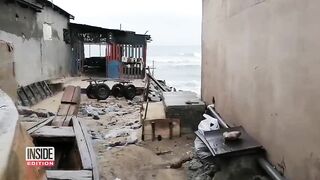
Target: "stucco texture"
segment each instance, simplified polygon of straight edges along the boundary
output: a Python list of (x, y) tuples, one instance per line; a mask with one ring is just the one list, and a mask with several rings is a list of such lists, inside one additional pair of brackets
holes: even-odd
[(284, 169), (284, 174), (292, 180), (320, 180), (320, 91), (320, 52), (320, 42), (318, 38), (320, 30), (319, 18), (320, 14), (320, 1), (312, 0), (303, 1), (299, 0), (244, 0), (240, 1), (234, 0), (203, 0), (202, 45), (202, 98), (209, 104), (214, 95), (216, 102), (216, 107), (225, 120), (232, 125), (241, 125), (265, 147), (271, 161), (279, 170)]
[[(6, 3), (2, 0), (0, 0), (0, 40), (1, 40), (11, 43), (15, 49), (13, 56), (14, 60), (15, 77), (19, 86), (25, 86), (40, 81), (57, 78), (69, 75), (71, 66), (71, 46), (65, 43), (63, 37), (63, 29), (68, 29), (69, 18), (53, 10), (49, 7), (44, 7), (41, 12), (37, 13), (28, 8), (23, 8), (18, 5), (10, 3)], [(50, 41), (43, 38), (43, 24), (49, 24), (52, 28), (52, 37)]]

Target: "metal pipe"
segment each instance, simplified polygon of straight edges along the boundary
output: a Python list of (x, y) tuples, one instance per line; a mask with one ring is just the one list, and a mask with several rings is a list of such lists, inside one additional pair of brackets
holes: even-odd
[[(279, 172), (274, 168), (273, 167), (265, 158), (259, 157), (258, 160), (259, 165), (263, 168), (270, 177), (274, 180), (288, 180), (285, 177), (281, 176)], [(218, 121), (220, 126), (224, 128), (229, 128), (229, 127), (215, 110), (214, 105), (215, 104), (210, 104), (212, 105), (208, 105), (207, 107), (213, 115)]]
[(224, 128), (229, 128), (229, 127), (223, 120), (215, 110), (214, 107), (213, 103), (212, 105), (208, 105), (208, 107), (207, 107), (211, 112), (216, 119), (217, 119), (220, 126)]
[(258, 157), (258, 162), (259, 164), (267, 173), (273, 180), (286, 180), (286, 178), (280, 175), (280, 173), (265, 159), (260, 157), (259, 159)]
[(162, 91), (167, 92), (167, 91), (154, 77), (150, 74), (149, 73), (151, 72), (147, 73), (147, 75), (152, 81), (156, 83), (156, 84)]

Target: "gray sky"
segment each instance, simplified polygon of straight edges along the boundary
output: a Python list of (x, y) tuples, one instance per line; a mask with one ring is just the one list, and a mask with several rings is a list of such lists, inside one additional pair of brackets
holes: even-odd
[(201, 0), (53, 0), (54, 3), (76, 17), (74, 22), (115, 29), (119, 29), (121, 22), (123, 30), (131, 30), (143, 34), (148, 30), (148, 34), (152, 36), (153, 41), (150, 45), (200, 45), (201, 31)]

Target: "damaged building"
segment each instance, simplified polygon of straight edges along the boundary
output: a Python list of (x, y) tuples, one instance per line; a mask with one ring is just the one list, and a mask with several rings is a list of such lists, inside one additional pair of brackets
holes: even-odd
[[(0, 39), (10, 46), (13, 53), (12, 60), (7, 63), (8, 64), (1, 65), (1, 69), (10, 69), (11, 72), (1, 73), (1, 79), (5, 78), (7, 73), (12, 74), (15, 78), (18, 86), (26, 86), (36, 82), (57, 78), (69, 75), (72, 64), (71, 60), (72, 54), (70, 42), (66, 35), (68, 31), (68, 27), (70, 20), (75, 18), (72, 15), (53, 4), (49, 1), (35, 0), (30, 0), (26, 1), (22, 0), (0, 0)], [(7, 86), (1, 86), (2, 90), (8, 88)]]
[[(195, 92), (179, 90), (168, 86), (165, 80), (156, 79), (147, 64), (147, 46), (151, 39), (151, 35), (70, 22), (76, 17), (47, 0), (0, 0), (0, 155), (0, 179), (93, 179), (138, 180), (142, 179), (191, 180), (270, 180), (303, 179), (318, 180), (320, 176), (318, 130), (317, 114), (319, 105), (315, 97), (319, 97), (319, 64), (316, 60), (318, 43), (314, 37), (320, 27), (313, 16), (318, 14), (316, 7), (320, 7), (320, 3), (312, 2), (307, 5), (303, 2), (255, 0), (238, 1), (226, 0), (203, 0), (202, 33), (202, 76), (201, 99)], [(35, 158), (34, 148), (56, 151), (49, 165), (33, 165), (45, 159)], [(174, 70), (179, 71), (180, 63)]]

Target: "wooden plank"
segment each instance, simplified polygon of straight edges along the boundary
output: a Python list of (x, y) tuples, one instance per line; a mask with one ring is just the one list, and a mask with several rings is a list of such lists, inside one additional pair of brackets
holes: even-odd
[(40, 85), (38, 84), (40, 83), (34, 83), (35, 86), (40, 94), (40, 95), (42, 98), (43, 99), (47, 98), (46, 97), (46, 95), (44, 91)]
[(54, 126), (62, 126), (64, 121), (65, 121), (66, 116), (56, 116), (53, 120), (51, 125)]
[(35, 99), (36, 103), (37, 102), (41, 101), (41, 96), (38, 95), (40, 95), (39, 92), (36, 91), (36, 87), (35, 89), (34, 87), (32, 84), (28, 86), (29, 89)]
[(44, 126), (31, 133), (32, 138), (33, 137), (37, 137), (54, 138), (70, 138), (75, 137), (75, 135), (74, 131), (72, 127), (64, 127), (48, 126)]
[(71, 123), (72, 116), (56, 116), (52, 122), (52, 126), (58, 126), (56, 127), (63, 126), (69, 126)]
[(44, 87), (46, 88), (50, 95), (51, 97), (53, 94), (53, 93), (48, 85), (46, 81), (42, 81), (44, 82)]
[(71, 102), (73, 104), (80, 104), (81, 96), (81, 90), (80, 86), (76, 86), (78, 87), (75, 87), (73, 95)]
[(81, 93), (81, 89), (80, 86), (74, 87), (76, 86), (67, 86), (64, 91), (61, 101), (61, 103), (72, 104), (80, 104)]
[(69, 111), (70, 105), (71, 104), (60, 104), (57, 114), (57, 116), (67, 116)]
[(40, 86), (47, 97), (51, 96), (50, 95), (50, 92), (48, 90), (45, 86), (45, 84), (42, 80), (41, 82), (38, 82), (39, 86)]
[(36, 104), (36, 102), (35, 98), (32, 93), (28, 87), (28, 86), (24, 87), (21, 87), (22, 90), (25, 94), (30, 103), (30, 105), (32, 105)]
[(27, 132), (30, 134), (42, 127), (48, 125), (53, 121), (54, 117), (50, 117), (46, 119), (27, 129)]
[(71, 124), (73, 116), (66, 116), (62, 126), (69, 126)]
[(61, 103), (72, 103), (72, 99), (76, 88), (75, 86), (67, 86), (64, 90), (63, 97), (62, 95)]
[(83, 169), (92, 169), (92, 164), (91, 159), (84, 134), (79, 122), (77, 118), (73, 118), (72, 120), (73, 124), (73, 128), (75, 133), (77, 144), (77, 145), (79, 152), (82, 164)]
[(19, 88), (17, 91), (18, 96), (22, 102), (23, 105), (26, 106), (30, 106), (31, 104), (28, 98), (25, 93), (22, 89), (23, 88)]
[(174, 137), (179, 137), (181, 136), (180, 121), (179, 119), (159, 119), (155, 120), (143, 121), (143, 130), (142, 135), (143, 133), (144, 140), (152, 140), (152, 141), (156, 140), (158, 136), (161, 136), (162, 139), (171, 139)]
[(70, 105), (67, 115), (70, 116), (74, 116), (72, 115), (76, 116), (78, 113), (78, 111), (79, 107), (78, 109), (79, 105), (77, 104), (73, 104), (71, 105)]
[(91, 159), (92, 165), (93, 179), (95, 180), (99, 180), (100, 176), (99, 175), (99, 169), (96, 161), (96, 157), (94, 149), (93, 148), (91, 135), (90, 137), (89, 135), (86, 127), (80, 120), (79, 123), (82, 129), (87, 145), (87, 147), (88, 147)]
[(88, 170), (46, 170), (46, 176), (48, 180), (54, 180), (52, 179), (58, 180), (63, 179), (63, 180), (67, 179), (74, 180), (91, 180), (92, 178), (92, 171)]
[(147, 121), (149, 120), (160, 119), (166, 119), (165, 110), (163, 103), (164, 102), (148, 102), (148, 108), (146, 103), (143, 104), (143, 107), (144, 111), (147, 111), (147, 113), (144, 112), (143, 114), (146, 114), (146, 117), (143, 118)]

